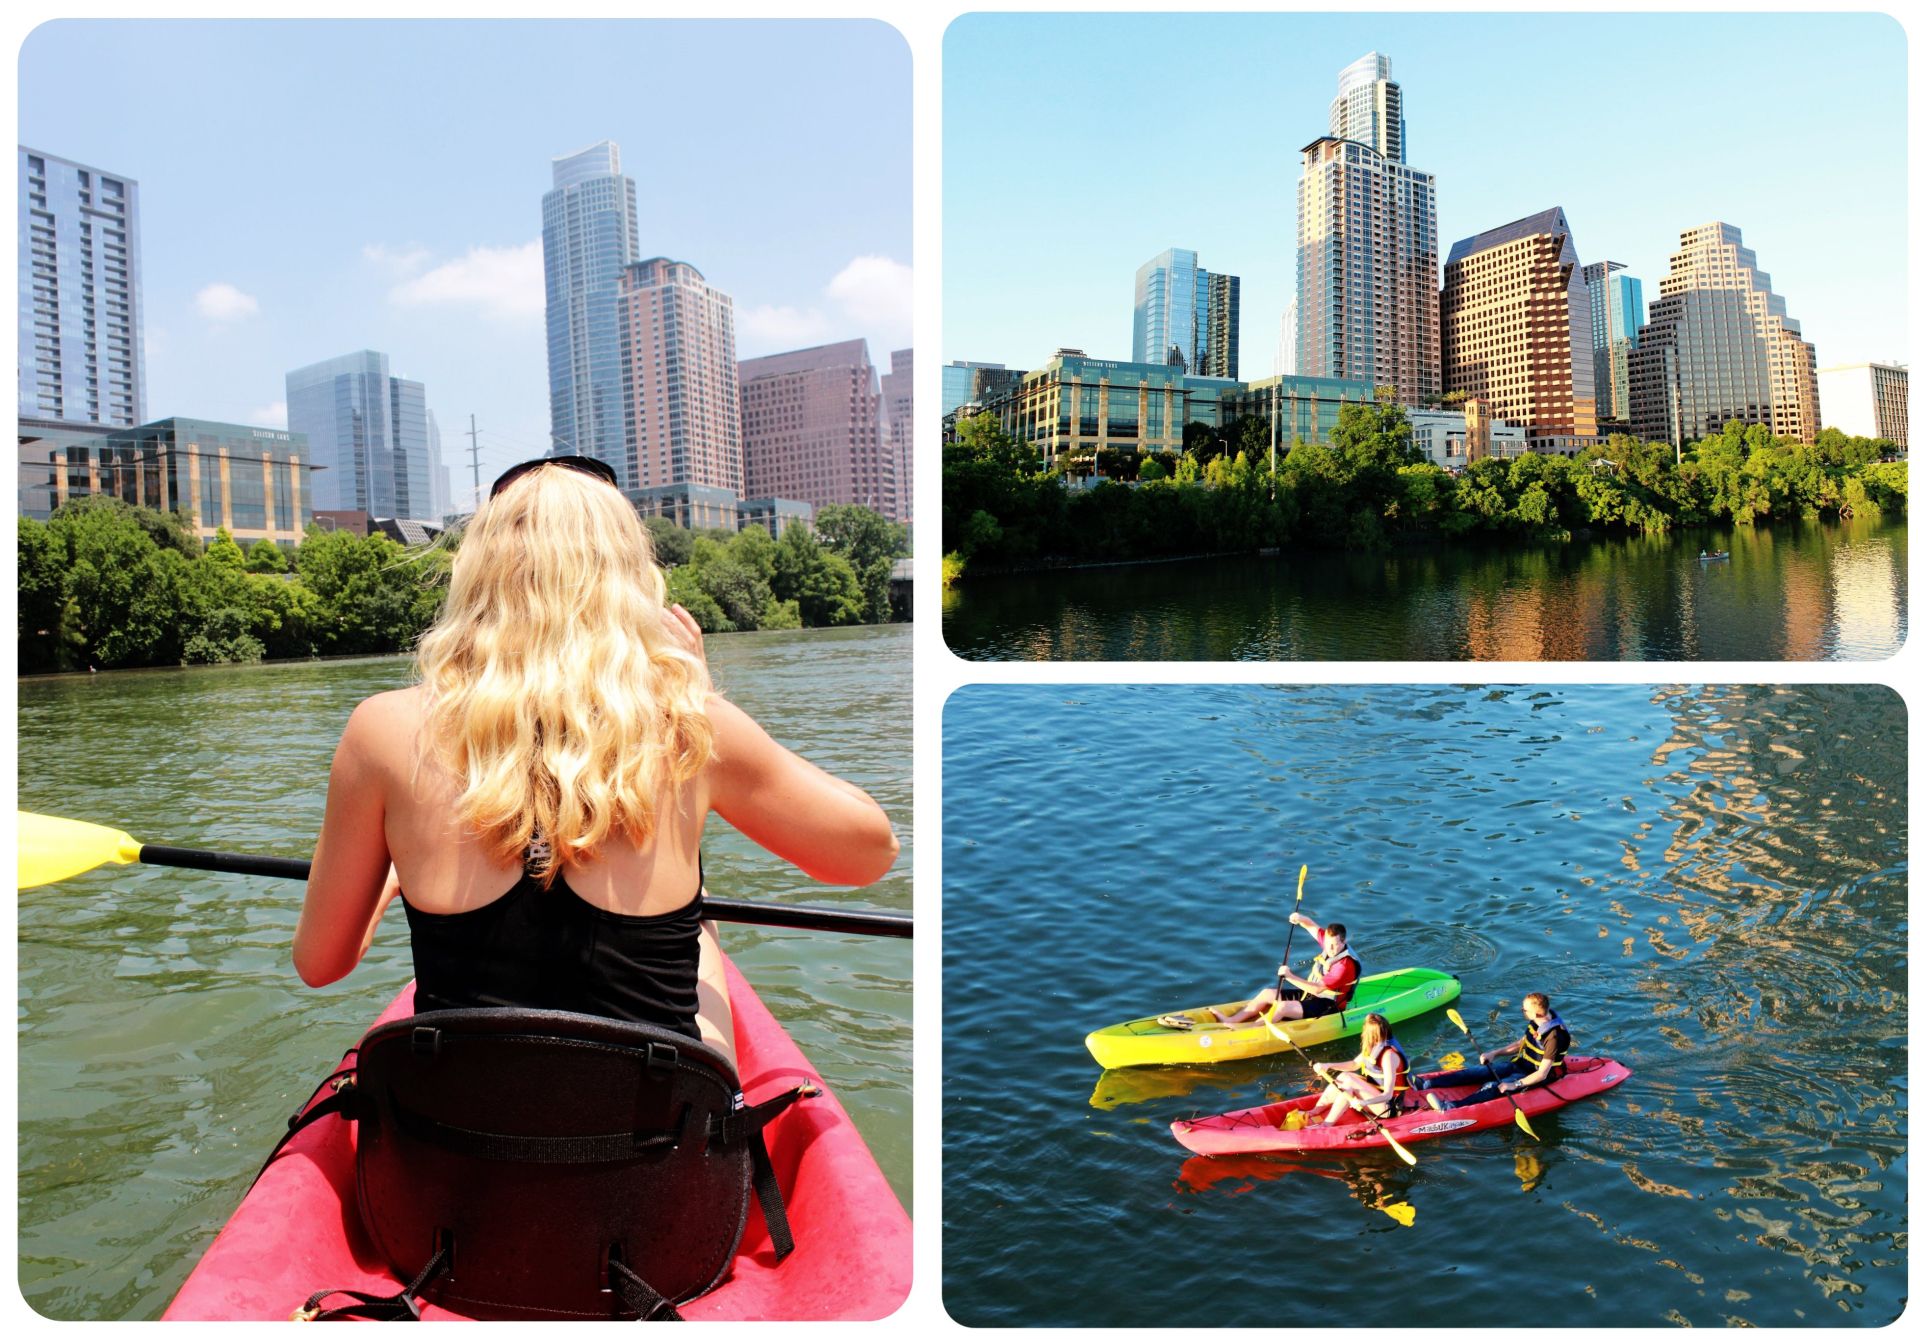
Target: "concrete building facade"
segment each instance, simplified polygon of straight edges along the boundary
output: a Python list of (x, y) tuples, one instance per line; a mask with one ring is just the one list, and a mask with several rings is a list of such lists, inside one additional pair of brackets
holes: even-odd
[(900, 520), (893, 459), (882, 442), (877, 379), (864, 338), (742, 361), (738, 368), (746, 493), (754, 498), (779, 497), (809, 502), (816, 508), (834, 504), (859, 504)]
[(1594, 440), (1597, 434), (1591, 300), (1564, 211), (1555, 207), (1459, 241), (1449, 251), (1441, 302), (1443, 390), (1480, 400), (1495, 418), (1524, 427), (1530, 438), (1554, 449)]
[(1392, 386), (1402, 403), (1420, 404), (1441, 394), (1437, 239), (1433, 177), (1405, 162), (1406, 134), (1399, 86), (1392, 81), (1390, 58), (1371, 52), (1341, 72), (1338, 93), (1330, 110), (1328, 133), (1305, 146), (1298, 192), (1297, 277), (1294, 369), (1300, 374)]
[(1903, 364), (1868, 362), (1818, 369), (1818, 391), (1822, 424), (1855, 436), (1893, 441), (1903, 452), (1909, 448), (1908, 368)]
[(909, 349), (892, 351), (889, 371), (882, 375), (882, 431), (885, 448), (892, 457), (895, 483), (895, 502), (890, 515), (901, 522), (911, 524), (912, 514), (913, 351)]
[(143, 421), (146, 411), (138, 182), (21, 145), (18, 150), (17, 236), (18, 242), (18, 412), (23, 418), (128, 427)]
[(1717, 221), (1684, 231), (1635, 349), (1629, 355), (1631, 422), (1636, 435), (1680, 445), (1717, 432), (1731, 420), (1766, 424), (1778, 435), (1811, 442), (1821, 423), (1814, 352), (1756, 260), (1738, 228)]
[(706, 282), (694, 266), (662, 257), (637, 262), (623, 270), (616, 305), (622, 373), (621, 391), (627, 456), (623, 487), (629, 491), (691, 483), (741, 492), (745, 487), (732, 298)]

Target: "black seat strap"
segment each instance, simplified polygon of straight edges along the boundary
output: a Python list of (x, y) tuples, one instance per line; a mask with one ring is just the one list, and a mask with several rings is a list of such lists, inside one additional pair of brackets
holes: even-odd
[(397, 1123), (410, 1135), (450, 1151), (487, 1160), (552, 1164), (593, 1164), (635, 1160), (651, 1152), (677, 1145), (680, 1131), (625, 1131), (599, 1135), (548, 1136), (506, 1134), (474, 1130), (445, 1123), (405, 1109), (395, 1102), (390, 1104)]
[(669, 1300), (648, 1284), (617, 1258), (610, 1258), (608, 1262), (609, 1276), (621, 1307), (618, 1318), (642, 1321), (680, 1321), (684, 1319)]
[(775, 1251), (776, 1262), (784, 1260), (795, 1247), (782, 1193), (764, 1139), (764, 1128), (777, 1116), (800, 1099), (817, 1095), (818, 1090), (811, 1082), (803, 1083), (772, 1098), (713, 1122), (710, 1136), (720, 1144), (747, 1142), (749, 1150), (754, 1192), (760, 1204)]
[[(360, 1319), (383, 1321), (417, 1321), (421, 1319), (418, 1295), (450, 1261), (450, 1245), (443, 1244), (416, 1277), (399, 1292), (389, 1295), (376, 1294), (350, 1289), (325, 1289), (314, 1292), (291, 1319), (307, 1321), (326, 1321)], [(355, 1302), (332, 1308), (322, 1308), (320, 1302), (333, 1295), (355, 1298)]]
[[(249, 1193), (287, 1145), (298, 1133), (328, 1115), (339, 1113), (347, 1120), (359, 1119), (361, 1095), (356, 1085), (356, 1070), (345, 1061), (356, 1053), (350, 1050), (342, 1061), (342, 1067), (323, 1081), (306, 1103), (289, 1118), (288, 1128), (265, 1159), (249, 1185)], [(329, 1088), (333, 1090), (317, 1102), (320, 1093)]]

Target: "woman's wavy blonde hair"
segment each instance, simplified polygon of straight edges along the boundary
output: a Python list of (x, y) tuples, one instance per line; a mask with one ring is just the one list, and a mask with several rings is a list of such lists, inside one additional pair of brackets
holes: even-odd
[[(588, 859), (616, 833), (641, 844), (656, 830), (656, 798), (693, 780), (713, 755), (713, 730), (705, 708), (712, 686), (703, 662), (674, 642), (667, 629), (666, 585), (647, 530), (621, 493), (604, 481), (565, 467), (547, 465), (518, 478), (478, 509), (458, 546), (444, 609), (417, 649), (418, 668), (427, 693), (425, 728), (427, 747), (463, 786), (455, 813), (500, 863), (522, 862), (548, 887), (561, 869)], [(527, 855), (537, 836), (547, 849)]]

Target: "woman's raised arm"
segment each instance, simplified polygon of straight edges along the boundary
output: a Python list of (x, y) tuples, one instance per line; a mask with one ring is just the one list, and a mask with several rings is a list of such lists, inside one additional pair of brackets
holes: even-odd
[(834, 777), (777, 743), (745, 711), (715, 696), (706, 705), (715, 733), (715, 758), (709, 769), (711, 808), (749, 838), (821, 882), (858, 886), (868, 885), (884, 875), (898, 855), (899, 844), (887, 815), (865, 790)]

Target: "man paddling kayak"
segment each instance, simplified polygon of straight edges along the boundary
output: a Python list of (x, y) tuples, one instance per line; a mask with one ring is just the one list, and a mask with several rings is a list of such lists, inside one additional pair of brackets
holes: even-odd
[(1319, 1017), (1343, 1011), (1361, 974), (1361, 964), (1348, 947), (1346, 927), (1337, 921), (1321, 928), (1304, 912), (1294, 911), (1288, 921), (1307, 930), (1321, 947), (1306, 978), (1299, 977), (1284, 962), (1277, 969), (1282, 985), (1261, 990), (1239, 1010), (1223, 1014), (1217, 1007), (1207, 1009), (1220, 1024), (1237, 1025), (1271, 1014), (1273, 1022)]
[(1450, 1102), (1428, 1092), (1424, 1098), (1435, 1111), (1447, 1111), (1496, 1099), (1558, 1079), (1566, 1074), (1566, 1058), (1573, 1046), (1569, 1028), (1553, 1011), (1548, 995), (1536, 991), (1525, 996), (1522, 1007), (1529, 1024), (1521, 1038), (1507, 1046), (1480, 1055), (1481, 1065), (1419, 1076), (1413, 1080), (1417, 1089), (1481, 1084), (1478, 1089)]

